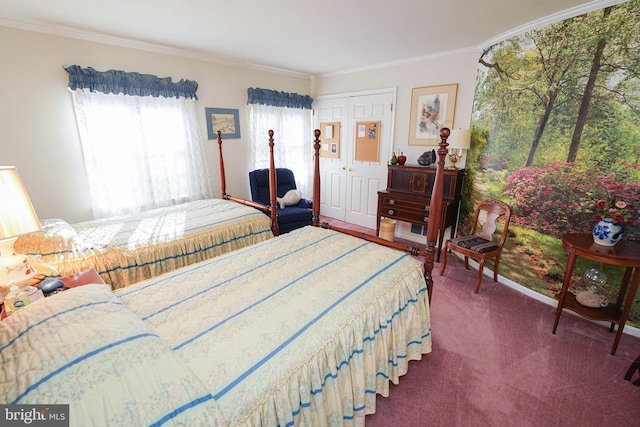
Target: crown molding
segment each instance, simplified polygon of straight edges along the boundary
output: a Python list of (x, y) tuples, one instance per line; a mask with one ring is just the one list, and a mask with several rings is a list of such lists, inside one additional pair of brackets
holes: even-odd
[(286, 75), (299, 78), (310, 79), (310, 74), (250, 63), (243, 62), (224, 57), (206, 53), (184, 49), (174, 48), (156, 44), (137, 41), (128, 39), (61, 27), (28, 23), (0, 18), (0, 26), (57, 36), (75, 39), (90, 42), (114, 46), (179, 57), (234, 67), (257, 70)]
[(391, 67), (432, 60), (445, 58), (473, 53), (478, 53), (490, 46), (512, 37), (534, 29), (549, 25), (553, 23), (567, 19), (610, 6), (623, 3), (629, 0), (594, 0), (594, 1), (572, 8), (544, 17), (513, 29), (501, 34), (482, 43), (477, 46), (448, 51), (392, 62), (378, 64), (370, 66), (329, 73), (321, 74), (317, 77), (331, 77)]
[(316, 77), (332, 77), (342, 75), (374, 70), (379, 69), (405, 65), (415, 63), (437, 59), (448, 58), (461, 55), (465, 55), (471, 53), (476, 53), (480, 52), (480, 47), (470, 47), (468, 48), (464, 48), (436, 53), (427, 55), (390, 62), (377, 64), (369, 66), (334, 72), (320, 74)]
[(613, 5), (624, 3), (629, 0), (594, 0), (594, 1), (547, 16), (515, 28), (488, 40), (478, 46), (478, 50), (483, 50), (495, 44), (510, 38), (541, 27), (547, 26), (560, 21), (584, 14)]
[(109, 45), (180, 57), (234, 67), (256, 70), (306, 79), (331, 77), (405, 65), (414, 63), (446, 58), (473, 53), (478, 53), (490, 46), (528, 31), (548, 25), (566, 19), (610, 6), (623, 3), (629, 0), (595, 0), (588, 3), (547, 16), (515, 28), (490, 39), (477, 46), (436, 53), (432, 54), (335, 72), (316, 74), (316, 75), (239, 61), (229, 58), (191, 50), (175, 48), (149, 43), (60, 27), (21, 22), (0, 18), (0, 26), (8, 27)]

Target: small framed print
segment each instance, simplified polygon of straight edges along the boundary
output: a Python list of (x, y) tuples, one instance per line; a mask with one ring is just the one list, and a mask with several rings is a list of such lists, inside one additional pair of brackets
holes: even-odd
[(220, 130), (222, 139), (231, 139), (240, 138), (239, 113), (239, 109), (209, 108), (205, 108), (205, 112), (207, 124), (208, 139), (217, 139), (217, 131)]
[(437, 145), (440, 140), (439, 132), (442, 127), (447, 127), (452, 130), (453, 124), (457, 91), (457, 84), (412, 88), (410, 121), (409, 130), (409, 145)]

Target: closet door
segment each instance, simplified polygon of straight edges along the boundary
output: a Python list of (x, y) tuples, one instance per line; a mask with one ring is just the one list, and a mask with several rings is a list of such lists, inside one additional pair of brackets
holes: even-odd
[[(340, 122), (340, 158), (321, 157), (320, 167), (321, 171), (321, 214), (327, 216), (372, 229), (376, 229), (377, 199), (377, 191), (386, 188), (387, 170), (387, 162), (392, 153), (393, 117), (392, 105), (395, 99), (395, 89), (364, 95), (347, 95), (320, 99), (315, 102), (315, 126), (319, 129), (320, 123), (333, 122)], [(356, 150), (356, 141), (359, 135), (358, 124), (380, 122), (378, 145), (376, 149), (377, 160), (359, 160)]]
[[(340, 137), (339, 158), (320, 157), (321, 205), (321, 215), (344, 221), (346, 220), (346, 165), (348, 109), (348, 98), (337, 98), (317, 101), (313, 104), (315, 112), (314, 116), (315, 128), (325, 132), (320, 126), (320, 123), (340, 123)], [(321, 133), (321, 151), (327, 152), (330, 148), (323, 142), (325, 135)]]
[[(387, 161), (391, 158), (392, 146), (392, 93), (370, 95), (349, 98), (349, 118), (348, 133), (349, 149), (347, 154), (346, 171), (346, 186), (345, 221), (372, 229), (376, 229), (378, 191), (386, 188), (387, 174)], [(379, 122), (381, 126), (376, 130), (379, 134), (376, 160), (358, 160), (358, 154), (356, 148), (356, 140), (364, 136), (363, 144), (375, 144), (375, 139), (367, 139), (371, 130), (368, 126), (363, 129), (361, 124)]]

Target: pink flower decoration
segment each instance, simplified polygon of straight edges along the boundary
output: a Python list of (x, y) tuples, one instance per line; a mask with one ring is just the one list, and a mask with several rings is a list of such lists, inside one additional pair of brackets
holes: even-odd
[(615, 202), (615, 207), (619, 209), (625, 209), (623, 208), (627, 207), (627, 203), (624, 201), (620, 200)]

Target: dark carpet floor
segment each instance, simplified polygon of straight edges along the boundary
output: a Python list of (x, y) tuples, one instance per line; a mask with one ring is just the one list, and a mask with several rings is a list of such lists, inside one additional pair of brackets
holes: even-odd
[(421, 360), (410, 362), (409, 372), (391, 389), (388, 397), (378, 396), (376, 413), (366, 417), (366, 426), (527, 426), (640, 427), (640, 388), (624, 380), (625, 371), (640, 353), (640, 338), (623, 334), (615, 356), (610, 355), (614, 334), (609, 332), (608, 324), (594, 323), (565, 310), (561, 316), (556, 334), (552, 334), (555, 308), (518, 292), (485, 276), (479, 294), (472, 294), (476, 276), (475, 271), (466, 271), (462, 261), (450, 256), (445, 274), (440, 276), (440, 264), (436, 263), (431, 308), (433, 351)]

